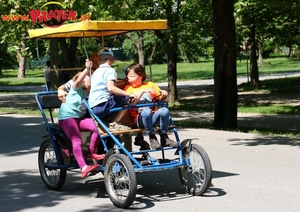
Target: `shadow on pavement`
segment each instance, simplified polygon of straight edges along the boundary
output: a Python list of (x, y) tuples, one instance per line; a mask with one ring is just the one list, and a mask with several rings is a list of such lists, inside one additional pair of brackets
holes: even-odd
[(284, 137), (276, 136), (261, 136), (257, 135), (252, 139), (244, 139), (246, 138), (240, 139), (236, 138), (234, 139), (230, 139), (227, 141), (232, 142), (232, 145), (241, 145), (250, 146), (269, 145), (275, 145), (273, 144), (280, 145), (285, 145), (296, 146), (300, 146), (300, 142), (299, 139), (295, 138)]
[(42, 136), (46, 134), (46, 129), (43, 121), (41, 117), (24, 116), (20, 115), (8, 114), (0, 114), (1, 130), (1, 136), (0, 143), (1, 147), (0, 150), (0, 154), (4, 154), (8, 156), (12, 156), (28, 154), (32, 153), (33, 149), (34, 148), (39, 147), (42, 141)]

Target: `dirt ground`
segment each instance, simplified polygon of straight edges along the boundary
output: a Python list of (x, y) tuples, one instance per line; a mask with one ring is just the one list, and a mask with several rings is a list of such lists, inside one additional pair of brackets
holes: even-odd
[[(300, 124), (298, 124), (300, 116), (296, 115), (264, 115), (258, 114), (238, 113), (238, 126), (257, 128), (263, 128), (284, 131), (300, 132)], [(244, 92), (238, 94), (238, 102), (247, 102), (247, 104), (255, 104), (259, 103), (272, 104), (287, 104), (293, 107), (300, 107), (299, 94), (262, 93), (256, 92)], [(0, 94), (0, 107), (22, 109), (38, 109), (34, 94)], [(178, 94), (181, 99), (191, 99), (200, 98), (205, 100), (209, 100), (213, 102), (213, 86), (200, 86), (178, 87)], [(191, 112), (181, 111), (170, 111), (174, 121), (181, 120), (203, 121), (212, 122), (214, 113), (199, 113), (195, 110), (191, 116)]]

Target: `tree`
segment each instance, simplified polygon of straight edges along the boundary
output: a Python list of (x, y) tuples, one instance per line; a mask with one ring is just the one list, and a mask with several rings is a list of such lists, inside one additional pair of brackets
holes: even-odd
[[(169, 101), (170, 105), (178, 98), (177, 91), (177, 73), (178, 49), (179, 39), (185, 40), (179, 36), (185, 35), (189, 38), (193, 37), (193, 33), (199, 25), (194, 25), (197, 26), (188, 28), (187, 26), (193, 26), (192, 23), (202, 23), (200, 20), (202, 16), (200, 8), (203, 5), (207, 5), (207, 0), (201, 1), (201, 4), (195, 0), (186, 1), (172, 0), (156, 0), (152, 1), (142, 0), (131, 0), (125, 1), (117, 0), (112, 2), (107, 0), (103, 0), (96, 6), (108, 11), (110, 17), (117, 20), (123, 19), (136, 20), (167, 19), (168, 23), (168, 30), (164, 31), (156, 31), (155, 33), (165, 46), (167, 57), (167, 72), (169, 96)], [(182, 52), (186, 52), (189, 45), (186, 45), (181, 48)], [(182, 9), (186, 6), (188, 9), (184, 10)], [(133, 13), (132, 8), (136, 8)], [(196, 46), (195, 42), (190, 42)], [(186, 32), (190, 30), (190, 34)]]
[(259, 64), (263, 66), (263, 47), (265, 39), (273, 39), (278, 41), (278, 43), (291, 47), (296, 41), (299, 34), (299, 12), (300, 4), (298, 0), (289, 0), (285, 1), (273, 0), (255, 0), (241, 1), (242, 0), (236, 2), (236, 15), (239, 28), (238, 32), (243, 31), (241, 32), (248, 35), (244, 37), (250, 48), (250, 75), (252, 88), (255, 90), (259, 88), (259, 72), (257, 60), (257, 52), (259, 55)]
[(214, 126), (220, 128), (233, 128), (237, 127), (237, 93), (236, 70), (236, 43), (235, 22), (233, 14), (234, 0), (212, 0), (213, 14), (213, 22), (214, 44), (214, 54), (215, 58), (214, 67), (214, 105)]
[(31, 0), (27, 1), (23, 0), (22, 1), (12, 0), (7, 1), (1, 0), (1, 7), (0, 12), (8, 19), (4, 20), (2, 17), (2, 22), (0, 26), (0, 33), (2, 38), (1, 43), (6, 44), (8, 48), (14, 48), (15, 50), (17, 59), (19, 64), (18, 73), (18, 78), (22, 78), (25, 77), (26, 65), (26, 60), (30, 55), (30, 51), (28, 51), (28, 46), (32, 46), (33, 41), (28, 38), (27, 30), (33, 26), (31, 22), (25, 19), (22, 15), (28, 13), (28, 8), (35, 7), (36, 2)]

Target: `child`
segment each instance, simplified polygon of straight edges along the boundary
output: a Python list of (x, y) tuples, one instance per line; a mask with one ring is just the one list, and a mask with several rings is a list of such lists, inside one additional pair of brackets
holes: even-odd
[[(101, 155), (95, 154), (96, 149), (100, 141), (99, 135), (97, 130), (92, 119), (85, 117), (86, 111), (82, 106), (82, 102), (86, 97), (89, 92), (90, 87), (89, 80), (89, 72), (87, 68), (82, 71), (78, 73), (74, 78), (74, 82), (64, 102), (62, 103), (59, 111), (58, 120), (59, 125), (69, 139), (72, 143), (73, 153), (81, 170), (81, 174), (83, 178), (88, 176), (88, 173), (99, 169), (99, 164), (87, 165), (84, 159), (82, 149), (82, 140), (81, 136), (80, 131), (90, 131), (92, 132), (90, 144), (89, 148), (90, 154), (87, 156), (96, 160), (102, 160), (105, 155)], [(86, 67), (90, 67), (91, 65), (88, 60), (86, 63)]]
[[(59, 87), (58, 86), (57, 92), (58, 90), (58, 97), (63, 103), (65, 100), (66, 96), (71, 88), (75, 80), (74, 81), (74, 78), (71, 79)], [(99, 67), (99, 63), (98, 52), (93, 52), (91, 56), (92, 65), (91, 70), (91, 74)], [(88, 74), (89, 76), (89, 73)]]
[[(169, 111), (167, 108), (163, 107), (154, 112), (148, 106), (143, 108), (135, 109), (130, 109), (130, 112), (133, 117), (134, 121), (138, 127), (146, 129), (146, 133), (149, 135), (150, 141), (150, 145), (152, 149), (156, 149), (162, 147), (170, 146), (171, 147), (177, 147), (178, 143), (170, 139), (167, 134), (168, 129), (169, 125)], [(138, 64), (133, 64), (127, 67), (125, 72), (128, 79), (129, 86), (128, 84), (124, 90), (132, 94), (135, 94), (137, 99), (143, 102), (151, 102), (153, 98), (161, 94), (161, 98), (164, 99), (168, 97), (168, 92), (160, 89), (157, 85), (152, 82), (144, 82), (146, 75), (145, 70), (143, 66)], [(161, 140), (161, 145), (157, 140), (156, 135), (155, 137), (153, 126), (159, 125), (160, 129), (159, 133)]]
[[(104, 115), (108, 112), (113, 108), (121, 106), (123, 100), (127, 97), (133, 97), (135, 96), (115, 86), (115, 84), (117, 81), (117, 74), (115, 70), (111, 67), (115, 61), (113, 52), (109, 50), (105, 49), (99, 52), (99, 68), (96, 69), (91, 78), (91, 88), (89, 97), (88, 101), (91, 108), (95, 115), (100, 116)], [(122, 125), (118, 123), (127, 111), (123, 110), (118, 112), (116, 116), (113, 121), (109, 125), (110, 130), (123, 130), (130, 129), (129, 127)]]

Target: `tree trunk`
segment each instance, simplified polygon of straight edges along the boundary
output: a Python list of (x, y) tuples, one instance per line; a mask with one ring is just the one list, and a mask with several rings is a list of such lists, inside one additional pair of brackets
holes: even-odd
[(212, 0), (213, 10), (213, 21), (214, 43), (214, 53), (215, 53), (214, 70), (214, 126), (218, 128), (237, 128), (237, 90), (236, 67), (236, 42), (235, 23), (233, 13), (234, 0)]
[[(167, 59), (167, 69), (168, 89), (168, 102), (170, 106), (172, 106), (174, 101), (178, 99), (177, 86), (177, 46), (178, 42), (177, 33), (167, 32), (170, 34), (172, 34), (172, 36), (157, 31), (156, 34), (164, 43), (167, 43), (166, 47)], [(167, 24), (170, 24), (169, 20)], [(171, 27), (169, 26), (169, 28), (173, 28)]]
[(25, 48), (26, 50), (26, 46), (24, 42), (25, 41), (21, 41), (20, 46), (21, 47), (17, 49), (17, 56), (19, 63), (18, 74), (18, 78), (23, 78), (25, 77), (26, 63), (26, 58), (22, 53)]
[[(57, 68), (60, 66), (59, 55), (58, 40), (56, 39), (50, 39), (50, 58), (52, 66), (51, 68)], [(61, 84), (61, 81), (59, 75), (59, 71), (52, 71), (51, 74), (51, 86), (52, 90), (56, 90)]]
[(252, 25), (250, 28), (249, 36), (250, 50), (250, 77), (251, 85), (253, 90), (257, 90), (259, 86), (259, 79), (258, 68), (256, 52), (257, 48), (255, 36), (255, 25)]
[[(138, 36), (137, 41), (131, 33), (128, 33), (126, 34), (127, 36), (131, 41), (136, 48), (137, 48), (138, 52), (138, 63), (143, 66), (144, 66), (145, 62), (145, 58), (144, 47), (143, 47), (144, 45), (144, 41), (143, 32), (139, 31), (135, 32), (137, 33), (137, 38)], [(152, 76), (151, 77), (152, 79)]]
[(144, 47), (144, 41), (143, 32), (139, 31), (137, 32), (138, 38), (138, 40), (136, 45), (138, 52), (139, 64), (143, 66), (144, 66), (145, 62), (145, 57), (144, 50), (143, 45)]
[(263, 66), (264, 65), (263, 62), (263, 45), (264, 39), (263, 41), (263, 36), (260, 35), (259, 37), (260, 39), (258, 41), (258, 57), (259, 55), (258, 60), (258, 64), (259, 66)]
[(170, 106), (172, 106), (173, 102), (178, 99), (177, 88), (177, 38), (178, 37), (174, 36), (172, 41), (171, 37), (168, 41), (167, 46), (167, 68), (168, 88), (168, 97)]
[(186, 55), (183, 49), (182, 48), (182, 47), (179, 43), (178, 47), (182, 58), (184, 62), (185, 63), (189, 63), (189, 60)]
[(291, 55), (292, 51), (292, 46), (289, 47), (288, 58), (291, 59), (292, 59), (291, 57), (292, 53)]
[[(61, 38), (57, 41), (59, 41), (61, 52), (62, 50), (63, 60), (63, 67), (68, 68), (74, 68), (76, 63), (76, 55), (78, 43), (78, 38), (70, 38), (70, 46), (68, 46), (68, 45), (65, 38)], [(83, 63), (82, 66), (84, 65)]]

